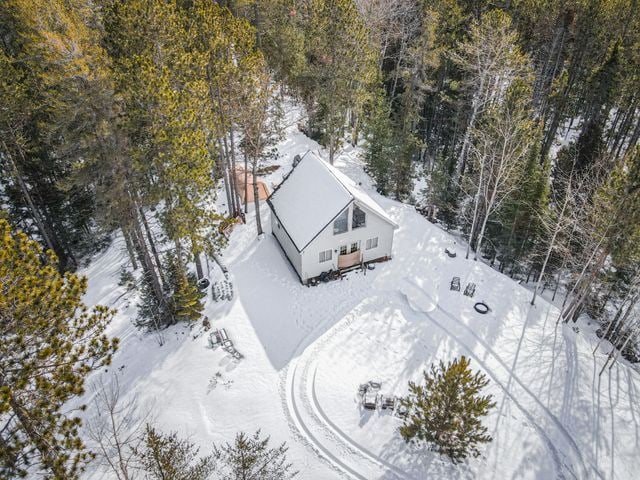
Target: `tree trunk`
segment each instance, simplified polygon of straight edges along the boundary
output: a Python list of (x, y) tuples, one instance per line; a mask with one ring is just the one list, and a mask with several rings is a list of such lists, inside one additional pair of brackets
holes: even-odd
[(8, 398), (11, 409), (22, 426), (27, 435), (33, 443), (40, 454), (43, 466), (53, 474), (55, 479), (61, 479), (66, 478), (66, 473), (65, 468), (60, 465), (56, 453), (51, 447), (43, 436), (38, 430), (37, 426), (26, 409), (18, 402), (13, 394), (8, 393)]
[(151, 250), (155, 261), (158, 274), (163, 284), (166, 283), (162, 272), (162, 263), (155, 245), (155, 243), (152, 232), (147, 221), (146, 216), (142, 208), (138, 205), (138, 210), (149, 244)]
[(474, 257), (474, 261), (477, 261), (478, 256), (481, 252), (481, 248), (484, 236), (484, 234), (487, 222), (488, 222), (490, 207), (488, 207), (484, 214), (484, 216), (482, 224), (476, 245)]
[(133, 270), (138, 270), (138, 264), (130, 235), (129, 229), (123, 226), (122, 231), (125, 243), (129, 258), (131, 262)]
[(235, 194), (235, 208), (236, 216), (240, 216), (242, 211), (242, 204), (241, 200), (239, 196), (239, 190), (237, 184), (237, 177), (236, 160), (235, 149), (234, 130), (232, 125), (229, 132), (230, 140), (231, 163), (233, 175), (232, 174), (233, 191)]
[(232, 198), (231, 187), (229, 179), (228, 171), (225, 158), (225, 155), (222, 148), (222, 143), (218, 140), (218, 146), (222, 172), (223, 178), (223, 182), (225, 189), (227, 202), (228, 216), (231, 217), (233, 216), (232, 207)]
[(247, 154), (245, 151), (244, 160), (244, 189), (243, 187), (244, 195), (244, 210), (245, 214), (248, 213), (248, 165)]
[(472, 112), (463, 137), (463, 142), (461, 150), (457, 160), (456, 169), (457, 176), (460, 177), (465, 171), (466, 158), (470, 144), (471, 135), (481, 107), (481, 100), (483, 104), (485, 99), (481, 99), (481, 97), (485, 96), (484, 90), (486, 81), (483, 75), (480, 80), (480, 84), (477, 92), (475, 92), (472, 104)]
[(263, 233), (261, 222), (260, 208), (259, 197), (259, 191), (257, 177), (257, 169), (258, 159), (254, 157), (253, 166), (253, 188), (255, 208), (256, 225), (257, 229), (257, 235), (260, 237)]
[[(17, 183), (31, 213), (34, 221), (48, 249), (55, 251), (54, 246), (45, 227), (43, 219), (40, 213), (36, 207), (24, 180), (4, 141), (1, 142), (6, 155), (5, 157), (8, 161)], [(24, 161), (24, 155), (19, 148), (20, 153)]]
[(471, 247), (471, 245), (475, 232), (476, 225), (477, 221), (478, 211), (480, 199), (480, 194), (482, 186), (484, 168), (481, 166), (480, 172), (479, 183), (478, 188), (476, 194), (472, 224), (469, 236), (465, 259), (468, 259)]
[(203, 278), (204, 274), (200, 254), (201, 254), (201, 250), (197, 241), (191, 236), (191, 251), (194, 258), (194, 262), (196, 267), (196, 272), (198, 280), (199, 279)]
[(531, 301), (531, 305), (534, 305), (539, 287), (541, 281), (543, 277), (546, 270), (547, 264), (554, 247), (557, 236), (561, 229), (561, 224), (564, 218), (564, 214), (566, 210), (570, 196), (570, 192), (568, 190), (565, 194), (565, 199), (561, 210), (560, 215), (556, 223), (556, 227), (553, 234), (548, 247), (545, 258), (543, 262), (538, 281), (535, 286), (533, 296)]

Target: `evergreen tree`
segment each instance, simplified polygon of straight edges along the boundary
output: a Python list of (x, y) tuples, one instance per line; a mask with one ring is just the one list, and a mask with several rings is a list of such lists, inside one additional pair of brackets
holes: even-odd
[(391, 165), (393, 161), (394, 148), (393, 139), (393, 127), (390, 116), (391, 114), (389, 105), (384, 96), (383, 92), (379, 91), (374, 97), (367, 113), (368, 119), (365, 128), (365, 137), (367, 142), (364, 148), (364, 155), (367, 171), (375, 181), (377, 192), (387, 196), (390, 192), (390, 175)]
[(227, 444), (221, 447), (214, 447), (214, 456), (218, 464), (216, 475), (220, 480), (288, 480), (293, 478), (299, 473), (292, 470), (292, 465), (287, 462), (286, 455), (288, 448), (284, 443), (275, 448), (269, 448), (269, 437), (262, 438), (258, 430), (252, 437), (242, 433), (238, 433), (233, 444)]
[(409, 413), (399, 431), (406, 442), (429, 443), (436, 452), (447, 455), (455, 463), (460, 462), (470, 455), (477, 457), (480, 453), (478, 445), (492, 441), (481, 421), (495, 405), (491, 395), (481, 396), (480, 392), (489, 382), (481, 372), (473, 373), (470, 368), (470, 360), (463, 356), (445, 365), (441, 360), (439, 366), (432, 365), (430, 372), (424, 372), (424, 386), (409, 381), (409, 395), (401, 400), (401, 405), (407, 409)]
[(454, 176), (455, 164), (442, 157), (442, 155), (438, 155), (434, 163), (434, 167), (430, 174), (427, 191), (425, 192), (428, 205), (432, 205), (436, 207), (436, 218), (444, 224), (448, 230), (458, 225), (458, 200), (460, 192), (458, 187), (454, 181)]
[(368, 42), (367, 30), (354, 2), (350, 0), (312, 0), (306, 6), (305, 13), (307, 17), (305, 37), (306, 66), (301, 83), (302, 95), (308, 106), (311, 130), (317, 132), (321, 142), (329, 151), (329, 160), (332, 164), (340, 145), (349, 113), (357, 116), (368, 97), (376, 75), (375, 64), (375, 54)]
[(287, 85), (296, 89), (305, 63), (305, 42), (302, 16), (298, 10), (296, 0), (245, 0), (236, 5), (236, 14), (249, 19), (256, 30), (256, 46), (262, 51), (275, 79), (283, 89)]
[(146, 478), (150, 480), (206, 480), (210, 478), (214, 470), (214, 455), (198, 457), (199, 450), (193, 443), (179, 438), (175, 432), (168, 434), (163, 434), (150, 425), (147, 425), (143, 435), (142, 445), (135, 449), (135, 455)]
[(56, 252), (62, 269), (73, 269), (77, 264), (77, 255), (93, 250), (99, 245), (93, 226), (94, 205), (92, 191), (69, 182), (75, 163), (82, 157), (84, 146), (97, 119), (85, 124), (87, 109), (102, 88), (99, 83), (101, 57), (96, 31), (90, 27), (91, 17), (88, 3), (82, 0), (70, 2), (9, 0), (0, 4), (0, 34), (4, 39), (0, 47), (0, 96), (4, 100), (0, 112), (0, 154), (3, 167), (0, 171), (0, 182), (13, 207), (12, 218), (25, 226), (30, 225), (45, 246)]
[[(214, 159), (209, 145), (208, 132), (217, 132), (216, 127), (210, 115), (206, 115), (208, 92), (205, 76), (206, 54), (193, 46), (197, 43), (197, 32), (190, 24), (190, 17), (176, 3), (153, 0), (139, 0), (132, 2), (115, 2), (108, 19), (108, 41), (119, 81), (118, 86), (130, 107), (125, 112), (133, 145), (132, 154), (139, 177), (147, 180), (143, 187), (145, 204), (155, 205), (158, 201), (163, 201), (160, 219), (167, 235), (180, 251), (179, 243), (189, 242), (199, 275), (201, 271), (199, 255), (205, 250), (208, 230), (220, 217), (212, 213), (206, 206), (212, 201)], [(143, 23), (147, 26), (140, 30), (139, 23)]]
[(184, 263), (180, 261), (176, 255), (169, 253), (166, 260), (167, 264), (167, 284), (169, 300), (173, 316), (178, 321), (194, 321), (200, 319), (202, 313), (203, 305), (201, 300), (206, 294), (197, 288), (197, 280), (194, 274), (185, 271)]
[(13, 478), (25, 476), (29, 470), (40, 470), (52, 478), (63, 480), (76, 479), (91, 456), (85, 449), (78, 432), (81, 422), (79, 418), (62, 411), (64, 405), (70, 398), (84, 393), (84, 380), (92, 371), (109, 364), (118, 342), (105, 337), (104, 331), (114, 312), (99, 305), (90, 310), (80, 301), (87, 290), (87, 279), (70, 273), (63, 276), (56, 270), (57, 259), (51, 251), (44, 252), (40, 246), (21, 232), (12, 232), (6, 220), (0, 220), (0, 335), (4, 339), (0, 343), (0, 459), (0, 478)]
[(160, 299), (156, 293), (152, 281), (150, 272), (143, 270), (140, 287), (140, 300), (138, 304), (137, 317), (134, 323), (138, 327), (150, 332), (158, 332), (170, 324), (175, 322), (171, 314), (170, 299), (167, 290), (163, 288)]

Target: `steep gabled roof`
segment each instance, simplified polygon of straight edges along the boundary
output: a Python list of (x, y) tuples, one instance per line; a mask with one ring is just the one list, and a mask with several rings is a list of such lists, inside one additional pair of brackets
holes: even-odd
[(377, 203), (372, 199), (348, 177), (315, 155), (309, 153), (291, 171), (268, 199), (270, 207), (298, 250), (302, 251), (310, 242), (355, 199), (369, 210), (395, 226), (397, 226)]

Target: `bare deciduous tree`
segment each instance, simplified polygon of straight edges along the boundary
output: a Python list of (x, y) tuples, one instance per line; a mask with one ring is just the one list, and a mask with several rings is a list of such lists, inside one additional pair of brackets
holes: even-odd
[(136, 479), (135, 450), (143, 440), (143, 426), (152, 420), (152, 410), (151, 406), (142, 407), (139, 403), (137, 397), (123, 399), (118, 377), (114, 375), (108, 383), (101, 379), (93, 386), (93, 407), (94, 415), (87, 421), (86, 432), (93, 445), (100, 465), (109, 469), (118, 480), (132, 480)]
[(527, 74), (528, 66), (525, 58), (517, 46), (517, 34), (511, 27), (511, 22), (508, 15), (497, 10), (493, 10), (482, 17), (480, 21), (472, 26), (469, 41), (462, 44), (458, 52), (453, 52), (450, 57), (458, 66), (468, 74), (467, 89), (471, 98), (471, 108), (457, 161), (456, 169), (458, 176), (464, 172), (467, 157), (470, 151), (472, 136), (480, 116), (487, 108), (501, 101), (513, 80)]
[(534, 137), (531, 133), (533, 129), (528, 102), (528, 88), (521, 89), (519, 84), (515, 84), (503, 103), (493, 107), (484, 114), (483, 119), (474, 131), (471, 151), (474, 164), (474, 170), (477, 174), (472, 223), (466, 255), (468, 259), (471, 245), (477, 236), (474, 260), (477, 260), (481, 250), (488, 221), (518, 186), (517, 181), (524, 166), (524, 161), (530, 150)]

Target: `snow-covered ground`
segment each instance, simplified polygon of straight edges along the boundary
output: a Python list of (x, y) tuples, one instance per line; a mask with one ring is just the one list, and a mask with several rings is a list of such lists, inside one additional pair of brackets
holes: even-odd
[[(347, 149), (337, 159), (336, 166), (370, 192), (400, 227), (396, 232), (393, 261), (377, 265), (374, 271), (350, 273), (346, 279), (310, 288), (301, 285), (271, 233), (257, 240), (253, 216), (234, 230), (223, 256), (236, 292), (232, 301), (217, 303), (208, 297), (205, 311), (215, 329), (224, 327), (244, 358), (237, 363), (221, 350), (211, 350), (199, 329), (180, 324), (164, 332), (165, 344), (160, 347), (154, 335), (141, 333), (132, 326), (137, 298), (117, 286), (120, 266), (128, 262), (122, 240), (118, 239), (83, 272), (89, 277), (88, 304), (100, 303), (119, 309), (108, 332), (123, 339), (111, 369), (99, 375), (118, 375), (124, 392), (153, 407), (158, 425), (166, 431), (175, 430), (208, 450), (212, 442), (231, 441), (237, 431), (252, 432), (259, 428), (275, 442), (288, 442), (290, 460), (300, 472), (299, 479), (548, 478), (636, 478), (640, 447), (640, 373), (621, 362), (598, 378), (605, 351), (592, 355), (596, 339), (589, 324), (556, 327), (557, 309), (543, 300), (531, 308), (528, 291), (482, 263), (463, 259), (464, 246), (458, 245), (458, 258), (450, 258), (443, 253), (455, 240), (415, 212), (413, 208), (374, 194), (355, 149)], [(494, 441), (482, 449), (482, 456), (456, 466), (432, 453), (405, 445), (397, 432), (400, 420), (385, 411), (363, 411), (356, 397), (358, 385), (369, 380), (381, 380), (383, 393), (403, 395), (409, 380), (418, 380), (431, 363), (465, 354), (472, 358), (472, 366), (485, 372), (492, 381), (486, 391), (494, 395), (497, 406), (485, 420)], [(289, 169), (294, 155), (321, 148), (291, 126), (279, 147), (281, 168), (267, 176), (267, 184), (277, 183)], [(473, 300), (448, 288), (453, 275), (461, 278), (462, 291), (469, 281), (478, 284)], [(472, 305), (482, 299), (492, 308), (486, 316), (476, 313)], [(111, 477), (92, 468), (87, 476), (95, 479)], [(269, 228), (268, 209), (262, 205), (263, 224)]]

